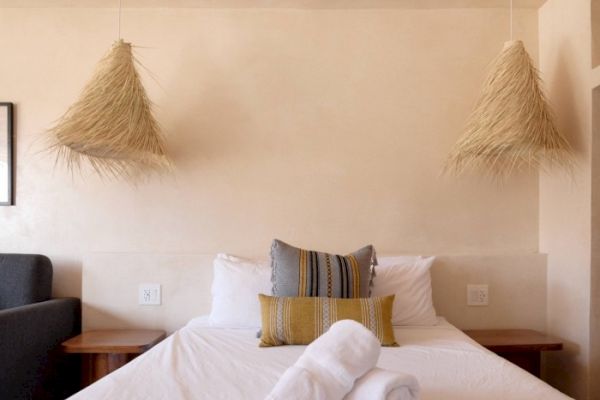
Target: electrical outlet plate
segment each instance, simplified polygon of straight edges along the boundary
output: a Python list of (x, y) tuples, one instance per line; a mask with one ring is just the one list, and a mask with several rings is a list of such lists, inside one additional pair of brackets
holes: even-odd
[(161, 285), (154, 283), (143, 283), (139, 285), (138, 294), (138, 305), (161, 305)]
[(487, 284), (467, 284), (467, 306), (488, 306), (489, 302), (489, 292)]

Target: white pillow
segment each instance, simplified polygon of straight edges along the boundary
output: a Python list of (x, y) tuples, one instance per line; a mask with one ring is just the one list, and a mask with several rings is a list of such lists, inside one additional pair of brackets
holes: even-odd
[(393, 306), (392, 324), (396, 326), (403, 325), (437, 325), (436, 313), (433, 305), (430, 273), (430, 269), (436, 257), (425, 258), (418, 256), (414, 257), (406, 256), (400, 257), (378, 257), (379, 264), (375, 268), (376, 273), (373, 282), (372, 296), (384, 296), (394, 294), (395, 298)]
[(271, 294), (271, 269), (268, 261), (259, 262), (247, 260), (224, 254), (218, 254), (213, 262), (214, 274), (211, 291), (212, 297), (212, 306), (209, 321), (210, 326), (226, 328), (260, 328), (261, 322), (260, 304), (258, 298), (258, 293)]

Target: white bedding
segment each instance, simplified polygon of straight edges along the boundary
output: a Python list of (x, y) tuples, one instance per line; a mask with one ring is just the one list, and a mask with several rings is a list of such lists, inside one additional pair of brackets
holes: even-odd
[[(301, 354), (306, 346), (290, 346), (259, 348), (255, 330), (209, 328), (205, 318), (197, 318), (146, 353), (71, 398), (79, 400), (196, 399), (264, 399), (281, 375)], [(538, 399), (548, 400), (569, 398), (542, 381), (483, 348), (441, 318), (439, 325), (426, 327), (399, 327), (394, 329), (399, 348), (383, 348), (377, 365), (382, 368), (413, 374), (421, 384), (421, 399), (451, 400)]]

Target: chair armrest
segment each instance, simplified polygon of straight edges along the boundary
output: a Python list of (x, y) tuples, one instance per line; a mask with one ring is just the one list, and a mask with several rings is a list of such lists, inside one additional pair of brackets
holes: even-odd
[(52, 354), (64, 340), (81, 332), (81, 304), (79, 299), (73, 298), (60, 298), (3, 310), (0, 310), (0, 364), (2, 368), (0, 372), (0, 398), (30, 398), (35, 393), (45, 393), (55, 389), (44, 387), (49, 365), (52, 361)]

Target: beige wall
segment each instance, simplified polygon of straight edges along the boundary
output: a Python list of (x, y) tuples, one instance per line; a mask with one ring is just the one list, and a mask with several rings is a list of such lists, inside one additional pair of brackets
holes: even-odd
[[(210, 313), (210, 287), (213, 273), (212, 264), (215, 254), (149, 253), (104, 253), (88, 253), (84, 258), (82, 298), (84, 305), (83, 328), (89, 329), (142, 327), (174, 331), (192, 318)], [(496, 328), (528, 328), (544, 331), (546, 322), (545, 308), (546, 302), (546, 256), (533, 253), (529, 254), (463, 255), (438, 256), (432, 268), (433, 299), (437, 313), (447, 318), (450, 322), (463, 329)], [(488, 283), (490, 290), (489, 307), (474, 307), (466, 305), (466, 287), (467, 283)], [(140, 283), (160, 283), (162, 292), (162, 306), (139, 306), (137, 296)], [(262, 258), (267, 260), (266, 252)]]
[[(592, 165), (592, 245), (590, 299), (590, 367), (589, 376), (592, 377), (600, 376), (600, 262), (600, 139), (600, 86), (594, 85), (592, 100), (592, 133), (593, 137), (592, 146), (592, 152), (593, 156)], [(600, 380), (596, 379), (590, 379), (590, 392), (593, 396), (600, 397)], [(600, 19), (596, 19), (596, 23), (600, 24)]]
[[(540, 64), (562, 129), (569, 134), (577, 149), (579, 162), (575, 185), (559, 176), (519, 176), (502, 185), (472, 178), (438, 178), (443, 160), (457, 137), (475, 99), (488, 64), (508, 37), (507, 9), (233, 9), (139, 8), (123, 10), (123, 36), (138, 46), (137, 54), (156, 79), (141, 71), (167, 136), (176, 167), (173, 176), (154, 178), (134, 188), (123, 182), (103, 181), (88, 171), (73, 177), (62, 167), (53, 169), (53, 157), (44, 153), (44, 131), (72, 103), (117, 34), (115, 9), (74, 8), (4, 9), (0, 10), (0, 47), (6, 56), (0, 63), (0, 100), (16, 102), (17, 166), (17, 207), (0, 207), (0, 252), (40, 252), (50, 255), (55, 263), (55, 295), (87, 296), (86, 321), (90, 326), (164, 325), (172, 329), (191, 315), (167, 312), (188, 297), (175, 297), (160, 310), (135, 305), (135, 286), (142, 281), (160, 281), (172, 295), (187, 280), (198, 280), (199, 300), (190, 311), (207, 312), (211, 254), (223, 251), (246, 256), (265, 256), (274, 236), (305, 246), (343, 253), (371, 241), (381, 253), (445, 254), (433, 270), (439, 312), (462, 327), (526, 326), (542, 330), (546, 314), (544, 258), (534, 253), (548, 251), (548, 329), (567, 340), (566, 351), (550, 356), (556, 369), (545, 371), (553, 384), (579, 398), (586, 393), (589, 340), (591, 175), (590, 92), (586, 74), (590, 67), (589, 9), (583, 0), (550, 0), (539, 12)], [(535, 59), (538, 51), (538, 11), (524, 8), (515, 13), (515, 37), (522, 39)], [(490, 308), (466, 308), (465, 283), (490, 283)], [(103, 264), (96, 261), (83, 268), (84, 260), (97, 253), (124, 254)], [(155, 262), (176, 254), (189, 262)], [(125, 255), (140, 254), (142, 261)]]
[(597, 0), (591, 0), (591, 18), (592, 22), (591, 26), (592, 32), (592, 66), (596, 67), (600, 65), (600, 2)]
[[(532, 329), (544, 332), (546, 328), (546, 255), (542, 254), (503, 254), (438, 256), (431, 270), (433, 295), (436, 312), (461, 329)], [(485, 307), (467, 306), (465, 288), (468, 283), (487, 283), (489, 287), (489, 305)]]
[[(325, 0), (195, 0), (125, 0), (121, 2), (128, 7), (185, 8), (303, 8), (326, 9), (352, 8), (357, 9), (428, 9), (451, 8), (506, 8), (510, 5), (504, 0)], [(114, 7), (116, 3), (111, 0), (0, 0), (0, 7)], [(514, 0), (514, 6), (522, 8), (537, 8), (547, 0)]]
[[(138, 45), (137, 55), (157, 80), (144, 76), (177, 166), (173, 175), (132, 187), (122, 182), (102, 181), (87, 171), (72, 178), (63, 166), (53, 169), (53, 157), (44, 154), (44, 132), (75, 98), (117, 33), (114, 9), (3, 9), (0, 13), (0, 46), (5, 56), (0, 64), (1, 100), (16, 102), (17, 172), (16, 207), (0, 208), (0, 252), (42, 252), (51, 256), (56, 265), (55, 295), (80, 295), (82, 256), (91, 252), (134, 252), (213, 253), (225, 251), (248, 256), (265, 254), (274, 236), (299, 244), (343, 253), (371, 241), (382, 253), (472, 254), (536, 252), (538, 247), (537, 176), (521, 176), (502, 186), (483, 181), (438, 177), (445, 156), (457, 137), (478, 92), (487, 63), (497, 54), (508, 34), (507, 9), (402, 10), (126, 9), (123, 15), (123, 36)], [(516, 33), (536, 57), (537, 41), (537, 12), (533, 9), (516, 11)]]
[(573, 182), (558, 174), (540, 176), (540, 251), (548, 253), (548, 298), (547, 307), (549, 332), (564, 339), (566, 343), (564, 351), (547, 355), (546, 375), (553, 385), (579, 399), (598, 398), (599, 393), (589, 392), (590, 334), (590, 280), (592, 261), (592, 177), (591, 60), (590, 0), (549, 0), (539, 11), (540, 68), (547, 85), (549, 96), (555, 107), (559, 128), (568, 135), (576, 150), (577, 160)]

